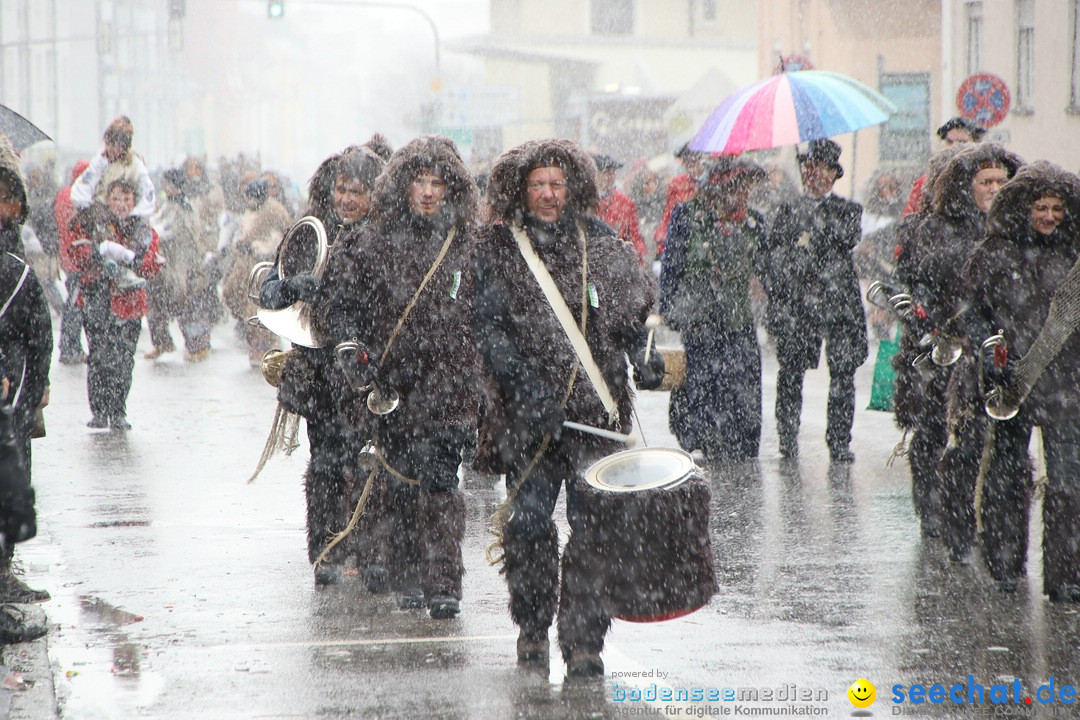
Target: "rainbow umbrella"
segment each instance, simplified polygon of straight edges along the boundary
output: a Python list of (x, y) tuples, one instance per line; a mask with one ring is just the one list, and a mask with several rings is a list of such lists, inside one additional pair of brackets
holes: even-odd
[(746, 151), (778, 147), (848, 133), (883, 122), (898, 109), (882, 95), (849, 77), (833, 72), (804, 70), (777, 75), (731, 94), (712, 112), (689, 144), (690, 150), (719, 154), (734, 154)]

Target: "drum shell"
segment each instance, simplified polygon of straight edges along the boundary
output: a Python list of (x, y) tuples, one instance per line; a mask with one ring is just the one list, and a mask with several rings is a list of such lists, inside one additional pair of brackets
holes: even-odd
[(665, 372), (661, 385), (656, 389), (660, 391), (670, 391), (684, 384), (686, 377), (686, 363), (685, 350), (681, 348), (659, 347), (655, 349), (664, 356)]
[(709, 484), (697, 471), (679, 485), (631, 492), (615, 492), (598, 489), (582, 480), (580, 484), (581, 521), (565, 548), (569, 563), (578, 568), (588, 568), (609, 616), (636, 621), (654, 621), (687, 614), (705, 605), (717, 590), (714, 561), (708, 529), (710, 501)]

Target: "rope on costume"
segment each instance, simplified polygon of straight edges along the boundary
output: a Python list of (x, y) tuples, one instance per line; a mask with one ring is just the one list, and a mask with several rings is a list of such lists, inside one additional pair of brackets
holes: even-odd
[(974, 508), (977, 534), (981, 534), (983, 527), (981, 512), (986, 479), (991, 464), (995, 441), (995, 422), (990, 421), (985, 435), (984, 442), (974, 494)]
[(375, 478), (380, 468), (374, 468), (370, 472), (361, 494), (354, 509), (353, 513), (346, 527), (341, 531), (334, 535), (327, 545), (321, 552), (314, 562), (316, 568), (325, 560), (332, 549), (346, 538), (357, 525), (364, 512)]
[(259, 460), (257, 467), (247, 481), (248, 485), (253, 483), (273, 455), (280, 449), (288, 456), (299, 446), (297, 439), (299, 424), (299, 416), (289, 412), (278, 402), (270, 431)]
[(892, 467), (895, 461), (899, 458), (908, 455), (910, 449), (906, 443), (909, 432), (905, 427), (903, 435), (899, 442), (896, 445), (886, 463), (886, 467)]
[(401, 482), (413, 485), (419, 485), (419, 480), (405, 476), (390, 465), (378, 447), (374, 445), (373, 449), (375, 456), (381, 464), (384, 469), (394, 478)]

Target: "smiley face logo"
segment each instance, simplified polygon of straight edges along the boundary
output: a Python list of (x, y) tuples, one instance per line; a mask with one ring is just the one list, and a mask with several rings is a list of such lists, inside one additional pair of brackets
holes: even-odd
[(849, 701), (857, 708), (867, 708), (876, 700), (876, 690), (873, 684), (864, 678), (860, 678), (849, 687), (847, 693)]

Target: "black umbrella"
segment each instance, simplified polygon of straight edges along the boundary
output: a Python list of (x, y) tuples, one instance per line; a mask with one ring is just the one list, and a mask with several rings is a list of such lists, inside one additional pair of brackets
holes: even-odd
[(20, 151), (37, 142), (52, 139), (35, 125), (18, 113), (5, 106), (0, 105), (0, 133), (6, 135), (16, 150)]

